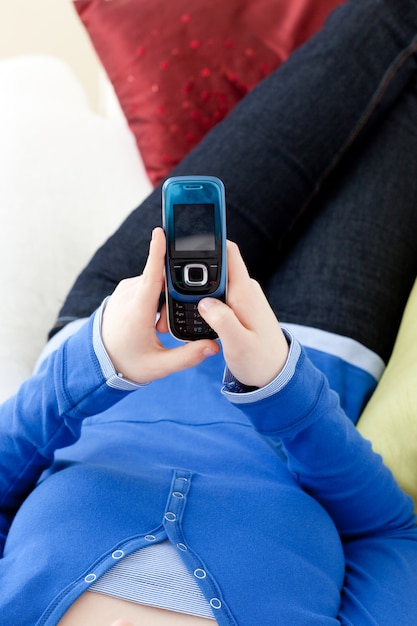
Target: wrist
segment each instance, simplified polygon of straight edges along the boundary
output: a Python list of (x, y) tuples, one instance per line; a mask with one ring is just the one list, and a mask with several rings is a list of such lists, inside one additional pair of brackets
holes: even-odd
[(279, 373), (268, 383), (261, 387), (251, 387), (240, 382), (227, 367), (225, 368), (222, 393), (233, 403), (240, 404), (259, 401), (280, 392), (290, 382), (294, 375), (301, 352), (301, 346), (288, 330), (282, 329), (286, 341), (288, 346), (288, 353), (284, 364), (280, 369)]
[(102, 323), (103, 315), (109, 296), (102, 303), (95, 315), (93, 326), (93, 334), (92, 338), (94, 351), (98, 360), (102, 373), (108, 386), (117, 389), (127, 391), (133, 391), (148, 384), (149, 383), (137, 383), (124, 377), (122, 372), (117, 371), (107, 351), (102, 338)]

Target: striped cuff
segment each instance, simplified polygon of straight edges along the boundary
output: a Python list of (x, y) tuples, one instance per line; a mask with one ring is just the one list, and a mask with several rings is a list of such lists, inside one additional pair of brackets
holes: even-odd
[(93, 324), (93, 338), (92, 336), (93, 347), (101, 369), (102, 373), (106, 380), (106, 384), (112, 388), (124, 391), (133, 391), (148, 385), (149, 383), (142, 384), (136, 383), (128, 379), (124, 378), (122, 373), (117, 373), (103, 343), (101, 333), (102, 319), (104, 310), (107, 303), (108, 297), (107, 297), (96, 312)]
[(277, 393), (283, 389), (293, 377), (301, 351), (301, 346), (287, 330), (282, 329), (289, 345), (289, 352), (283, 368), (274, 380), (264, 387), (255, 389), (246, 387), (239, 382), (233, 375), (227, 367), (223, 379), (224, 386), (222, 390), (223, 395), (234, 404), (244, 404), (251, 403), (265, 399)]

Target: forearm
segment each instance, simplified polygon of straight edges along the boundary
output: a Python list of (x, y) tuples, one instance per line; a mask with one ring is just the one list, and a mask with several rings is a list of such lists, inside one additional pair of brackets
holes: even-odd
[(337, 395), (329, 389), (326, 379), (311, 363), (302, 351), (294, 367), (294, 348), (292, 348), (288, 362), (278, 378), (286, 377), (285, 384), (276, 393), (256, 402), (257, 392), (250, 394), (237, 394), (235, 399), (228, 394), (230, 399), (235, 402), (248, 414), (257, 430), (267, 437), (283, 442), (288, 458), (289, 467), (296, 476), (302, 488), (312, 495), (330, 514), (342, 538), (346, 540), (370, 533), (384, 533), (413, 526), (414, 520), (412, 503), (399, 487), (379, 456), (372, 451), (371, 444), (362, 437), (341, 409)]
[(35, 485), (41, 473), (51, 463), (55, 450), (72, 444), (79, 436), (83, 419), (91, 415), (105, 410), (124, 397), (127, 393), (109, 387), (102, 373), (92, 345), (92, 334), (93, 318), (84, 327), (49, 357), (41, 367), (39, 373), (27, 381), (21, 388), (17, 395), (0, 407), (0, 526), (0, 532), (6, 534), (10, 519), (21, 502)]
[(234, 394), (238, 404), (250, 418), (257, 429), (265, 436), (284, 443), (290, 470), (294, 473), (302, 488), (320, 503), (333, 519), (342, 540), (346, 564), (346, 570), (337, 620), (345, 626), (376, 626), (413, 623), (417, 612), (417, 600), (415, 592), (417, 581), (417, 532), (411, 499), (403, 493), (382, 461), (372, 450), (370, 443), (361, 437), (351, 422), (341, 411), (337, 395), (330, 391), (323, 375), (311, 364), (302, 352), (298, 359), (292, 343), (288, 360), (281, 373), (270, 387), (276, 392), (257, 401), (256, 396), (262, 398), (267, 389), (246, 393), (227, 394), (231, 400)]
[(399, 487), (388, 468), (383, 463), (381, 457), (374, 453), (370, 442), (362, 438), (352, 423), (341, 414), (337, 406), (292, 438), (284, 436), (283, 441), (287, 452), (289, 467), (297, 476), (301, 486), (317, 500), (329, 513), (334, 521), (343, 540), (348, 541), (362, 536), (379, 534), (383, 535), (403, 529), (408, 529), (414, 525), (413, 507), (411, 500)]
[(415, 618), (417, 609), (416, 587), (417, 583), (417, 532), (411, 499), (400, 489), (389, 470), (383, 464), (382, 459), (373, 452), (370, 443), (363, 439), (351, 422), (341, 414), (336, 402), (321, 418), (294, 436), (284, 437), (290, 467), (297, 475), (301, 485), (309, 493), (328, 511), (337, 527), (343, 543), (346, 565), (346, 572), (338, 618), (341, 624), (353, 626), (357, 624), (370, 625), (412, 624)]

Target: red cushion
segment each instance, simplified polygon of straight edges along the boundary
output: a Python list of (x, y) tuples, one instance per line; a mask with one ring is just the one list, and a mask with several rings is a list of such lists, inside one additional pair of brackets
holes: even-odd
[(207, 131), (224, 118), (240, 99), (264, 77), (283, 62), (293, 50), (320, 28), (330, 11), (345, 0), (76, 0), (75, 6), (87, 30), (105, 69), (114, 87), (124, 113), (134, 134), (150, 180), (155, 185), (200, 141)]

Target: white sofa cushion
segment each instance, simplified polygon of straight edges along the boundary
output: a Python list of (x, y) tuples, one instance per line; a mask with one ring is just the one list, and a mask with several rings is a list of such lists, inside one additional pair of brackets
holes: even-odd
[(132, 135), (123, 121), (109, 120), (94, 114), (90, 109), (81, 85), (68, 66), (61, 60), (46, 56), (23, 56), (0, 62), (0, 196), (0, 284), (2, 296), (0, 311), (0, 400), (11, 394), (30, 373), (63, 300), (74, 279), (96, 249), (151, 189)]

